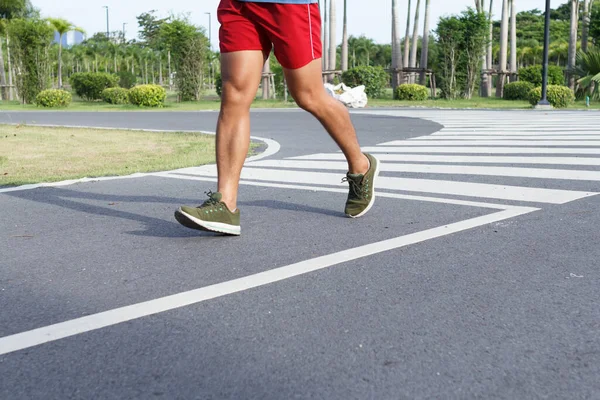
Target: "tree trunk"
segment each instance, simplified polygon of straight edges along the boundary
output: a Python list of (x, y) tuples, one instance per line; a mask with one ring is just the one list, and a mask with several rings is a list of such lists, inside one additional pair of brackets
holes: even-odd
[(402, 83), (402, 74), (399, 70), (403, 67), (403, 61), (399, 26), (400, 22), (399, 17), (399, 13), (398, 0), (392, 0), (392, 70), (392, 87), (395, 93), (396, 88)]
[(499, 64), (498, 79), (496, 87), (496, 97), (501, 98), (503, 97), (503, 93), (505, 81), (505, 77), (507, 65), (508, 35), (508, 25), (509, 15), (508, 4), (509, 0), (503, 0), (501, 27), (500, 50), (500, 60)]
[(593, 5), (593, 0), (584, 0), (583, 21), (582, 34), (581, 49), (584, 53), (588, 51), (589, 37), (589, 33), (590, 17), (591, 9)]
[[(162, 86), (164, 82), (163, 79), (163, 73), (162, 62), (162, 58), (163, 57), (159, 56), (159, 84)], [(211, 64), (212, 66), (212, 63)]]
[(59, 38), (59, 45), (58, 64), (58, 89), (62, 89), (62, 40), (62, 36), (64, 35), (60, 35)]
[(421, 57), (420, 66), (423, 70), (420, 76), (420, 85), (426, 85), (426, 75), (425, 71), (428, 66), (429, 37), (430, 23), (430, 0), (425, 0), (424, 30), (423, 32)]
[(341, 67), (342, 71), (346, 71), (348, 68), (348, 42), (347, 19), (347, 0), (344, 0), (343, 19), (343, 35), (341, 53)]
[(411, 0), (408, 0), (408, 6), (407, 23), (405, 36), (404, 41), (403, 68), (408, 68), (409, 64), (410, 48), (410, 28), (411, 4)]
[[(420, 1), (422, 0), (417, 0), (414, 19), (413, 31), (411, 48), (409, 66), (412, 68), (416, 68), (417, 64), (417, 60), (418, 40), (419, 15), (420, 9)], [(411, 72), (410, 79), (410, 83), (415, 83), (416, 79), (415, 74)]]
[(510, 0), (510, 11), (511, 15), (510, 24), (510, 71), (510, 81), (513, 82), (517, 80), (517, 73), (518, 69), (517, 64), (517, 45), (516, 22), (516, 17), (515, 0)]
[[(328, 70), (332, 71), (336, 70), (337, 64), (337, 45), (336, 43), (337, 19), (336, 0), (330, 0), (329, 26), (329, 59)], [(330, 76), (330, 80), (334, 80), (333, 79), (336, 75), (332, 73)]]
[(270, 93), (269, 87), (270, 83), (270, 79), (268, 75), (266, 75), (270, 73), (270, 61), (268, 57), (263, 67), (262, 74), (262, 99), (267, 101), (270, 97)]
[(6, 36), (7, 53), (8, 85), (9, 85), (8, 92), (8, 96), (10, 101), (12, 101), (17, 97), (19, 96), (14, 93), (16, 92), (13, 87), (13, 81), (14, 83), (13, 77), (14, 73), (13, 72), (11, 59), (10, 52), (10, 42), (8, 34)]
[[(493, 11), (493, 0), (490, 0), (489, 11), (489, 16), (488, 14), (489, 22), (489, 32), (488, 41), (487, 58), (487, 62), (486, 62), (488, 70), (493, 70), (493, 17), (492, 19)], [(491, 74), (487, 74), (487, 86), (483, 97), (487, 97), (491, 96), (492, 90), (492, 83), (493, 79)]]
[(329, 50), (328, 48), (329, 44), (328, 21), (329, 23), (328, 17), (327, 0), (324, 0), (324, 14), (323, 27), (324, 31), (323, 40), (323, 69), (328, 71), (329, 67)]
[(169, 89), (172, 90), (173, 83), (172, 78), (171, 59), (171, 53), (169, 49), (168, 54), (168, 65), (169, 85)]
[(0, 44), (0, 84), (2, 87), (0, 95), (1, 95), (0, 99), (3, 100), (7, 100), (8, 96), (7, 95), (7, 87), (6, 74), (4, 58), (3, 51), (1, 43)]
[(570, 36), (568, 54), (568, 85), (570, 89), (575, 90), (575, 77), (570, 71), (575, 67), (577, 50), (578, 27), (579, 1), (577, 0), (570, 0), (571, 8)]

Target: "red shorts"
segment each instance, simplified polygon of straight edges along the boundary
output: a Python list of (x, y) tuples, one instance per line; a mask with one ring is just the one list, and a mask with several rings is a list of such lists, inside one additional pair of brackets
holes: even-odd
[(284, 4), (257, 2), (242, 2), (235, 0), (221, 0), (217, 13), (218, 19), (221, 25), (219, 34), (220, 42), (220, 49), (222, 53), (251, 50), (262, 50), (266, 58), (270, 53), (273, 47), (275, 55), (283, 67), (289, 69), (297, 69), (322, 56), (321, 32), (321, 19), (318, 4)]

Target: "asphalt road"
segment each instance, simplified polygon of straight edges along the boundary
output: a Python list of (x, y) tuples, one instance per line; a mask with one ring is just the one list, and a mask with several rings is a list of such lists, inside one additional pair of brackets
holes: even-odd
[[(438, 399), (442, 398), (565, 399), (600, 399), (600, 278), (600, 197), (600, 137), (598, 113), (573, 113), (370, 110), (352, 114), (363, 146), (382, 158), (384, 167), (376, 206), (363, 220), (344, 219), (343, 163), (335, 146), (315, 121), (302, 112), (270, 110), (252, 112), (253, 135), (269, 140), (268, 157), (247, 162), (241, 187), (242, 237), (230, 238), (184, 229), (173, 220), (173, 211), (181, 204), (199, 204), (214, 185), (214, 167), (208, 166), (123, 179), (0, 192), (0, 399)], [(0, 123), (18, 123), (179, 130), (214, 130), (216, 113), (1, 113)]]

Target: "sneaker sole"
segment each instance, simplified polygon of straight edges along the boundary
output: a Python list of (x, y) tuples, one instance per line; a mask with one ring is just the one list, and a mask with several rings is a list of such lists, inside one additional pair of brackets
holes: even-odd
[(360, 213), (354, 216), (353, 216), (349, 214), (345, 214), (349, 217), (355, 219), (359, 218), (365, 215), (372, 207), (374, 203), (376, 198), (375, 191), (376, 184), (379, 176), (380, 168), (380, 164), (379, 160), (375, 157), (373, 156), (377, 162), (375, 172), (373, 178), (373, 194), (371, 200), (365, 209)]
[(240, 226), (232, 225), (223, 223), (204, 221), (185, 213), (181, 208), (175, 212), (175, 218), (179, 223), (188, 228), (197, 230), (220, 233), (235, 236), (241, 235), (241, 230)]

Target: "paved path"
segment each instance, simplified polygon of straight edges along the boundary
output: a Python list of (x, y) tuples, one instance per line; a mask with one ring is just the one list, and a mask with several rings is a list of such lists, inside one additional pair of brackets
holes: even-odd
[[(341, 155), (315, 122), (298, 111), (254, 111), (253, 133), (269, 143), (266, 156), (249, 160), (243, 173), (240, 207), (243, 213), (242, 238), (226, 238), (186, 230), (173, 222), (172, 213), (179, 204), (197, 204), (216, 179), (214, 166), (185, 169), (140, 177), (0, 193), (2, 211), (0, 245), (0, 398), (201, 398), (358, 398), (594, 398), (600, 393), (599, 278), (599, 223), (600, 137), (598, 113), (572, 112), (427, 111), (367, 110), (352, 114), (364, 146), (384, 161), (377, 205), (366, 218), (355, 221), (341, 217), (346, 190), (340, 181), (345, 169)], [(0, 122), (185, 130), (213, 130), (216, 114), (194, 113), (0, 113)]]

